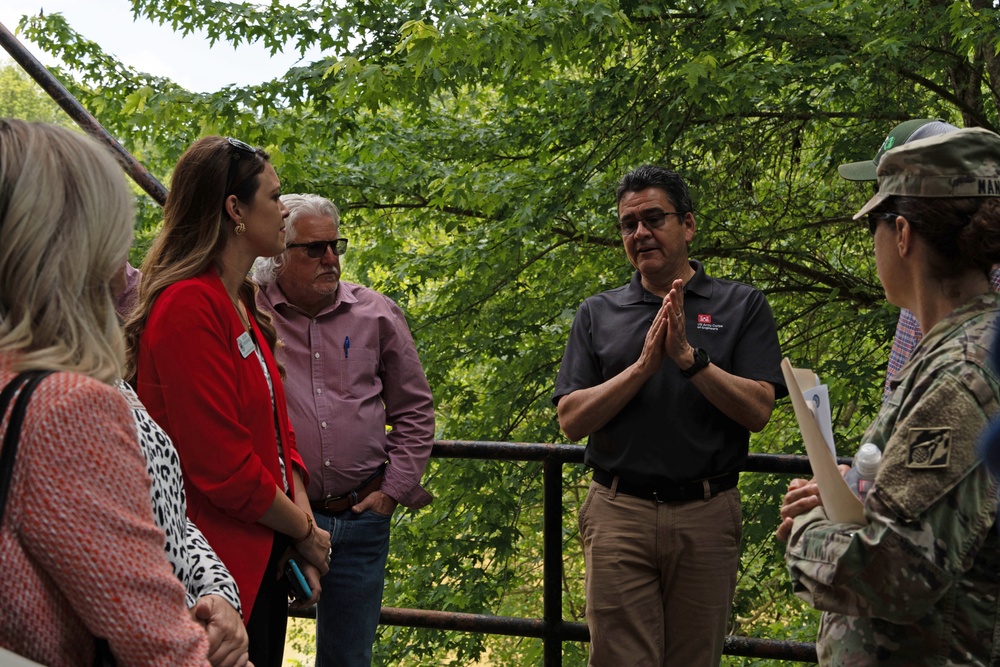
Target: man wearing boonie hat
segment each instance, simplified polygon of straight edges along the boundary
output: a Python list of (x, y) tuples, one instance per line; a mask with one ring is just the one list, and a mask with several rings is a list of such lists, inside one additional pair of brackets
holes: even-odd
[(1000, 327), (1000, 295), (992, 291), (987, 276), (990, 266), (1000, 262), (1000, 135), (977, 127), (912, 142), (884, 154), (877, 168), (878, 191), (853, 218), (867, 218), (880, 281), (890, 302), (911, 308), (927, 333), (910, 360), (893, 380), (893, 392), (858, 442), (872, 442), (884, 452), (873, 485), (863, 501), (864, 519), (858, 524), (831, 520), (814, 483), (794, 479), (783, 501), (778, 539), (788, 539), (785, 556), (795, 595), (824, 612), (817, 637), (817, 655), (820, 666), (907, 667), (914, 665), (958, 665), (980, 667), (1000, 664), (1000, 577), (1000, 533), (997, 529), (997, 482), (985, 464), (979, 448), (981, 433), (1000, 409), (1000, 377), (989, 363), (989, 347)]
[[(956, 131), (957, 127), (940, 119), (930, 119), (925, 118), (908, 120), (896, 126), (885, 139), (873, 159), (840, 165), (837, 170), (844, 179), (859, 182), (876, 180), (876, 169), (886, 152), (911, 142)], [(890, 382), (908, 360), (923, 334), (913, 313), (904, 307), (900, 312), (887, 367), (884, 398), (888, 398), (890, 391)], [(993, 267), (990, 277), (993, 290), (1000, 290), (1000, 267)]]

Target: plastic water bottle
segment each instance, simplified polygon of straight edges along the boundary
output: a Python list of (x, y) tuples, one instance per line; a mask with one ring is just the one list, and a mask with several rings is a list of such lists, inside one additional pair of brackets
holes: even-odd
[(872, 486), (881, 460), (882, 454), (878, 446), (873, 443), (864, 443), (859, 449), (854, 459), (852, 468), (844, 477), (853, 492), (863, 501)]

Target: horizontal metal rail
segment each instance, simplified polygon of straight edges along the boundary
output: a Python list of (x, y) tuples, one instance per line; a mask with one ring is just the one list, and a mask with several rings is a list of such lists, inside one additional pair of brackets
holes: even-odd
[[(583, 464), (584, 448), (577, 445), (450, 440), (435, 442), (432, 455), (437, 457), (493, 460), (543, 461), (544, 465), (543, 480), (543, 619), (528, 619), (424, 610), (383, 607), (380, 616), (381, 624), (540, 638), (544, 646), (544, 663), (546, 667), (559, 667), (562, 663), (562, 641), (589, 642), (589, 631), (585, 623), (565, 621), (562, 617), (561, 581), (562, 567), (561, 537), (562, 533), (562, 467), (564, 463)], [(127, 174), (161, 206), (166, 202), (167, 190), (151, 173), (128, 152), (16, 38), (4, 25), (0, 22), (0, 45), (57, 103), (83, 130), (110, 148)], [(724, 653), (728, 655), (816, 663), (815, 644), (730, 636), (725, 638)], [(806, 456), (749, 454), (745, 472), (810, 475), (810, 469)], [(292, 612), (293, 616), (315, 619), (315, 608)], [(839, 459), (840, 463), (850, 464), (851, 459)]]
[[(388, 607), (383, 607), (380, 616), (380, 625), (420, 628), (444, 631), (453, 631), (545, 639), (545, 622), (541, 619), (535, 619)], [(803, 662), (817, 662), (815, 644), (811, 643), (732, 636), (726, 636), (723, 653), (727, 655), (753, 658)], [(583, 622), (564, 622), (559, 640), (585, 643), (590, 641), (589, 627)], [(314, 607), (306, 610), (293, 612), (294, 616), (301, 618), (316, 618)]]
[[(584, 447), (577, 445), (538, 443), (441, 440), (435, 442), (432, 453), (433, 457), (486, 460), (539, 461), (544, 462), (543, 483), (543, 608), (545, 619), (535, 619), (389, 607), (382, 607), (379, 623), (386, 625), (535, 638), (543, 639), (544, 666), (559, 667), (562, 663), (562, 642), (589, 642), (590, 634), (586, 623), (565, 621), (562, 617), (562, 548), (562, 463), (583, 464)], [(732, 636), (726, 636), (723, 650), (725, 655), (796, 662), (817, 662), (815, 643)], [(760, 454), (750, 453), (745, 468), (745, 472), (799, 475), (811, 475), (807, 456)], [(292, 612), (295, 617), (315, 618), (315, 608)], [(851, 460), (847, 458), (839, 461), (849, 464)]]

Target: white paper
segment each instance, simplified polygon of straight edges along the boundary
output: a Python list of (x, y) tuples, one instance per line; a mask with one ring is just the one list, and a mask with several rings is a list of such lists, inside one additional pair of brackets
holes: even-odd
[(809, 409), (817, 423), (819, 430), (832, 454), (836, 457), (836, 449), (832, 427), (832, 418), (828, 387), (825, 383), (803, 390), (803, 396)]
[[(804, 369), (794, 369), (787, 358), (782, 360), (781, 366), (799, 427), (801, 431), (815, 480), (819, 486), (820, 496), (827, 515), (831, 521), (858, 525), (866, 525), (862, 503), (853, 493), (838, 469), (836, 459), (826, 442), (814, 417), (808, 406), (799, 383), (798, 377), (808, 384), (816, 375)], [(819, 384), (817, 379), (814, 386)]]

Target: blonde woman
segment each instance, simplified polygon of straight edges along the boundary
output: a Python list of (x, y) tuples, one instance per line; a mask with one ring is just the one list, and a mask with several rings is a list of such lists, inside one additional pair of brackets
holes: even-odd
[[(208, 636), (186, 611), (184, 588), (173, 574), (163, 551), (163, 536), (152, 519), (145, 464), (127, 404), (113, 385), (122, 368), (123, 352), (109, 281), (124, 261), (131, 239), (133, 220), (131, 197), (118, 166), (106, 151), (90, 139), (56, 127), (9, 119), (0, 122), (0, 385), (6, 386), (21, 370), (50, 369), (58, 371), (42, 381), (31, 397), (13, 465), (11, 485), (0, 526), (0, 600), (0, 645), (31, 660), (56, 667), (93, 664), (98, 639), (106, 639), (118, 665), (207, 665)], [(6, 414), (0, 428), (7, 433)]]
[(176, 166), (164, 212), (164, 226), (145, 259), (137, 306), (126, 325), (127, 375), (150, 415), (174, 441), (183, 468), (189, 514), (238, 583), (250, 644), (250, 660), (258, 667), (281, 665), (288, 608), (286, 583), (278, 580), (288, 559), (294, 557), (312, 588), (312, 597), (296, 604), (311, 605), (319, 598), (319, 576), (328, 570), (330, 534), (316, 527), (305, 491), (306, 475), (288, 418), (279, 370), (273, 358), (274, 332), (268, 320), (256, 312), (252, 283), (246, 277), (256, 257), (276, 255), (284, 250), (284, 220), (288, 212), (280, 200), (280, 183), (266, 153), (235, 139), (207, 136), (189, 147)]

